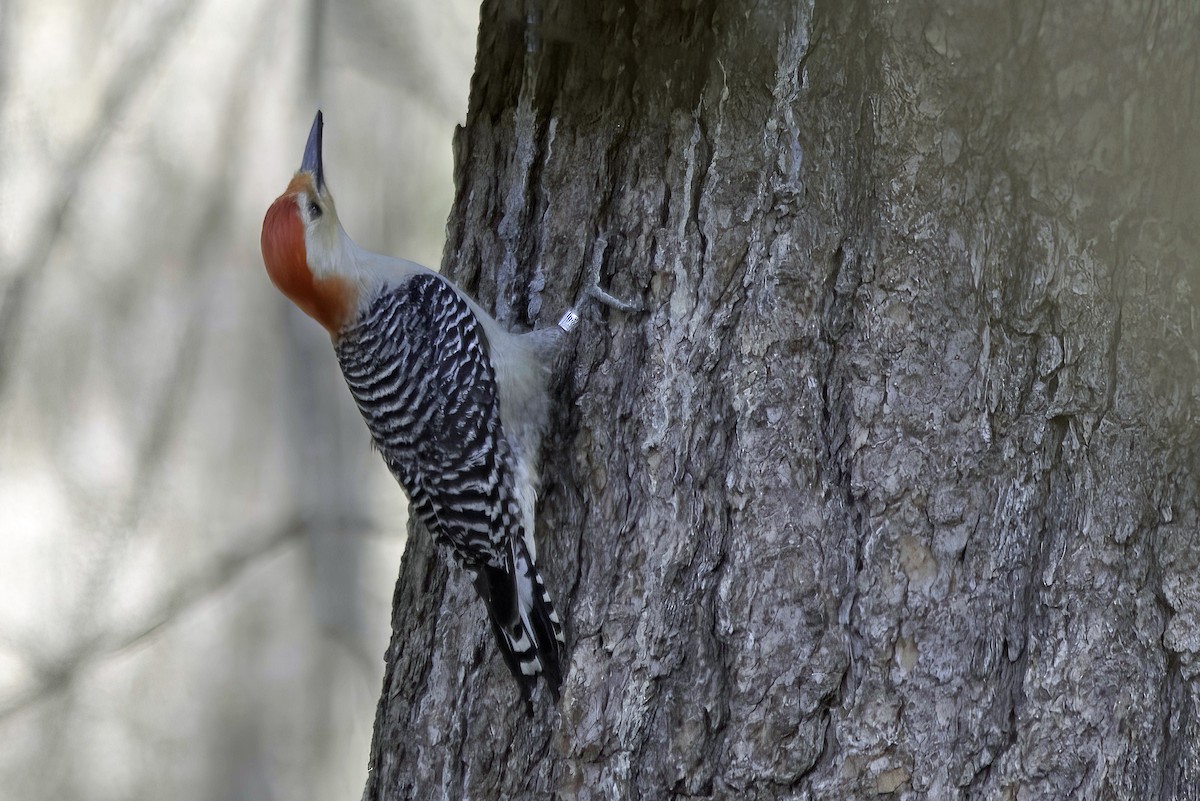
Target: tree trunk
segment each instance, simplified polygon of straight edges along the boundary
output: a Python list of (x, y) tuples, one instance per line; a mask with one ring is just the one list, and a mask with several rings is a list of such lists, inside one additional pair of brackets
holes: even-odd
[(829, 3), (728, 0), (520, 4), (485, 1), (470, 114), (458, 138), (458, 186), (444, 268), (515, 326), (549, 325), (582, 287), (598, 234), (608, 234), (603, 283), (615, 294), (644, 301), (643, 315), (591, 310), (565, 359), (539, 517), (542, 566), (568, 628), (569, 673), (557, 708), (544, 693), (528, 719), (466, 579), (417, 531), (403, 561), (365, 798), (730, 798), (1133, 799), (1200, 798), (1200, 722), (1197, 717), (1200, 599), (1198, 246), (1196, 85), (1200, 14), (1192, 3)]

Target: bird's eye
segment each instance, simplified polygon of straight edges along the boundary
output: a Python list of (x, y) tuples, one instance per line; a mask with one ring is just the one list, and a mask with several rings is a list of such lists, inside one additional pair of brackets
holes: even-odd
[(310, 219), (314, 220), (320, 217), (322, 213), (321, 209), (316, 202), (310, 199), (308, 203), (308, 210)]

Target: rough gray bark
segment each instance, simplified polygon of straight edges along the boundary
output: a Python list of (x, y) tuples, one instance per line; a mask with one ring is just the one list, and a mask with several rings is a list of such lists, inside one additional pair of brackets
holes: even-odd
[(484, 5), (471, 111), (458, 140), (459, 174), (445, 267), (516, 325), (549, 324), (579, 289), (597, 232), (610, 234), (605, 276), (616, 294), (644, 299), (646, 315), (594, 312), (568, 358), (540, 513), (544, 571), (568, 624), (571, 666), (561, 703), (527, 720), (467, 583), (418, 531), (401, 569), (366, 798), (960, 798), (1001, 799), (1196, 798), (1200, 767), (1196, 677), (1200, 662), (1200, 501), (1197, 490), (1200, 359), (1196, 286), (1198, 13), (1190, 3), (960, 3), (618, 2)]

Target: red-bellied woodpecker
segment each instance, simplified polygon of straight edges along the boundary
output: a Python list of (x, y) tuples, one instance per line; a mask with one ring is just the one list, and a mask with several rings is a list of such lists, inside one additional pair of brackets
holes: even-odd
[[(484, 603), (500, 650), (528, 702), (539, 674), (557, 699), (563, 671), (564, 632), (536, 563), (534, 519), (541, 440), (548, 421), (547, 369), (559, 340), (578, 320), (572, 309), (556, 327), (523, 334), (510, 333), (447, 279), (418, 264), (362, 250), (343, 230), (324, 179), (322, 159), (322, 114), (317, 112), (300, 169), (265, 214), (261, 243), (267, 274), (281, 292), (329, 331), (344, 376), (383, 460), (409, 496), (411, 510), (440, 543), (449, 545)], [(628, 310), (632, 308), (594, 287), (588, 292), (603, 302)]]

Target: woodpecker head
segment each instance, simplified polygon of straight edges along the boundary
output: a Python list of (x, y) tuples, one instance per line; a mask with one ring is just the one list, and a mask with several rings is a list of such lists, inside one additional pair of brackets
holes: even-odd
[(311, 129), (301, 165), (284, 192), (270, 206), (264, 218), (261, 243), (264, 262), (269, 277), (276, 287), (302, 310), (320, 323), (335, 337), (353, 319), (357, 306), (359, 287), (351, 268), (352, 246), (340, 225), (333, 202), (324, 181), (322, 158), (323, 115), (318, 110)]

